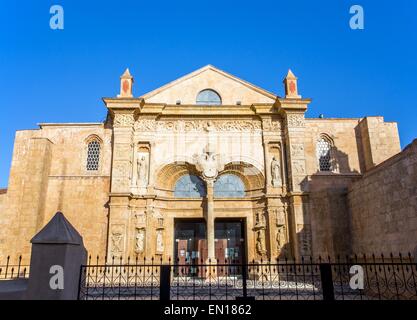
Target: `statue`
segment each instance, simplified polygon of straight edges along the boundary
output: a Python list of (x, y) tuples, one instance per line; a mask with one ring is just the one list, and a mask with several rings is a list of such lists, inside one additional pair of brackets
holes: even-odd
[(148, 165), (147, 161), (146, 156), (142, 155), (144, 156), (139, 157), (137, 161), (137, 166), (138, 186), (147, 186), (148, 180)]
[(279, 225), (277, 228), (276, 240), (277, 244), (277, 248), (278, 254), (281, 253), (282, 248), (284, 245), (286, 241), (285, 230), (285, 226), (283, 225)]
[(259, 229), (257, 232), (256, 248), (258, 253), (262, 256), (266, 254), (265, 237), (265, 229)]
[(272, 182), (272, 183), (274, 187), (279, 187), (282, 185), (281, 172), (281, 168), (280, 161), (275, 157), (273, 157), (271, 164)]
[(142, 228), (137, 228), (136, 231), (136, 235), (135, 240), (136, 238), (135, 247), (135, 252), (138, 253), (143, 253), (145, 248), (145, 230)]
[(157, 230), (156, 245), (156, 252), (160, 254), (164, 252), (163, 235), (162, 230)]

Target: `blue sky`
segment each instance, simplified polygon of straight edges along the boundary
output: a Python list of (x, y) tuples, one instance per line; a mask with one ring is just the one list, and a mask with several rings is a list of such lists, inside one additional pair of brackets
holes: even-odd
[[(307, 116), (314, 117), (322, 113), (327, 117), (359, 117), (367, 115), (382, 115), (388, 121), (398, 121), (402, 148), (417, 137), (417, 0), (380, 1), (358, 0), (354, 2), (341, 0), (316, 1), (286, 0), (262, 1), (144, 1), (78, 1), (70, 0), (42, 1), (1, 1), (0, 20), (0, 86), (1, 90), (0, 147), (0, 187), (7, 187), (15, 130), (36, 128), (38, 122), (94, 122), (104, 120), (106, 113), (101, 97), (118, 94), (120, 73), (128, 66), (135, 77), (135, 95), (140, 95), (207, 64), (211, 64), (279, 95), (283, 94), (282, 79), (290, 67), (299, 78), (299, 88), (303, 96), (314, 98)], [(349, 7), (354, 4), (361, 4), (365, 11), (365, 30), (352, 31), (349, 27)], [(61, 31), (49, 29), (49, 7), (54, 4), (62, 4), (65, 14), (65, 29)]]

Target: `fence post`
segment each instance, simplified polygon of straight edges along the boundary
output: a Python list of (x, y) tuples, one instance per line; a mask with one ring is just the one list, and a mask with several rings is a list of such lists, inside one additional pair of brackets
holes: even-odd
[(171, 265), (161, 265), (160, 268), (161, 268), (160, 273), (160, 301), (162, 301), (166, 302), (170, 301), (170, 294), (171, 274)]
[(335, 300), (333, 283), (332, 274), (331, 264), (329, 263), (322, 263), (324, 264), (320, 264), (320, 270), (322, 289), (323, 296), (323, 300), (329, 301), (333, 301)]

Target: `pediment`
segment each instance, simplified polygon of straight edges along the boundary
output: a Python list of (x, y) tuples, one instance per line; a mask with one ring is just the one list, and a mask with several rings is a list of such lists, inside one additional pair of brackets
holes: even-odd
[(274, 103), (277, 97), (276, 95), (225, 72), (213, 66), (208, 65), (155, 90), (146, 94), (141, 97), (148, 103), (176, 104), (180, 100), (182, 105), (191, 105), (196, 104), (197, 95), (202, 91), (208, 89), (214, 90), (220, 95), (223, 105), (236, 105), (239, 100), (242, 105), (249, 105), (257, 103)]

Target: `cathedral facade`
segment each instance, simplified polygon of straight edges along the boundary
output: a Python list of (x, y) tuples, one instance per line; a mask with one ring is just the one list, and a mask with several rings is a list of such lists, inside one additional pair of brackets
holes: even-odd
[(13, 255), (29, 256), (30, 240), (50, 219), (57, 211), (61, 211), (82, 235), (87, 250), (94, 256), (173, 259), (185, 264), (198, 261), (237, 262), (288, 257), (296, 258), (324, 255), (349, 254), (359, 247), (355, 231), (362, 224), (354, 225), (361, 206), (356, 205), (351, 187), (363, 180), (366, 173), (401, 151), (396, 123), (387, 122), (381, 117), (371, 117), (346, 119), (306, 118), (305, 113), (311, 101), (301, 97), (296, 76), (290, 70), (283, 82), (286, 96), (280, 97), (209, 65), (140, 97), (133, 97), (134, 80), (128, 70), (121, 76), (120, 93), (117, 97), (103, 99), (108, 115), (105, 123), (42, 123), (37, 130), (17, 131), (8, 189), (0, 194), (0, 256)]

